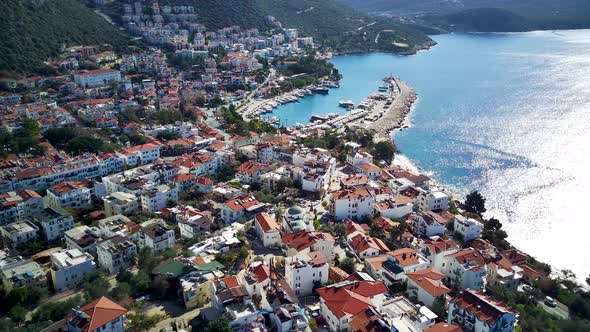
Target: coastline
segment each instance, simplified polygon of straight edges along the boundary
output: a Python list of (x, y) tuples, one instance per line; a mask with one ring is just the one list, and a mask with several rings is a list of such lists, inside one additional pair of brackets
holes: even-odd
[(375, 140), (378, 141), (382, 141), (391, 140), (391, 135), (392, 131), (403, 127), (412, 108), (417, 99), (417, 95), (414, 89), (404, 81), (398, 78), (394, 78), (393, 80), (396, 86), (396, 91), (394, 94), (395, 97), (388, 109), (378, 121), (372, 123), (368, 128), (376, 131)]

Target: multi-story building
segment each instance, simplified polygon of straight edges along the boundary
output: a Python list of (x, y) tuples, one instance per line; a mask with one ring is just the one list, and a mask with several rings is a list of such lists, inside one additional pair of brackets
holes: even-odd
[(422, 254), (411, 248), (401, 248), (388, 253), (388, 260), (382, 263), (383, 270), (381, 274), (384, 278), (383, 279), (388, 285), (394, 283), (406, 280), (407, 273), (410, 273), (427, 268), (431, 265), (431, 262), (426, 259)]
[(419, 196), (417, 198), (417, 205), (421, 211), (445, 211), (449, 209), (449, 204), (450, 196), (440, 191), (435, 191), (431, 192), (418, 188), (420, 192)]
[(127, 309), (103, 296), (103, 297), (93, 301), (78, 309), (73, 309), (71, 313), (66, 316), (66, 323), (68, 332), (123, 332), (125, 329), (125, 316)]
[(450, 239), (437, 238), (434, 240), (428, 241), (422, 244), (420, 251), (432, 264), (433, 268), (439, 271), (443, 271), (444, 258), (448, 255), (452, 254), (460, 250), (460, 248), (457, 243)]
[(436, 300), (449, 293), (450, 289), (445, 286), (442, 281), (445, 275), (431, 268), (420, 270), (407, 274), (407, 290), (409, 297), (429, 307), (433, 305)]
[(0, 227), (0, 234), (2, 235), (3, 241), (5, 245), (11, 248), (18, 248), (24, 245), (33, 240), (38, 238), (38, 233), (39, 229), (36, 225), (29, 221), (23, 220), (24, 221), (19, 221), (6, 225)]
[(97, 245), (102, 239), (99, 229), (83, 225), (81, 226), (75, 227), (65, 232), (64, 236), (67, 249), (77, 249), (83, 252), (89, 253), (96, 257), (96, 249)]
[(5, 292), (9, 293), (12, 289), (23, 288), (36, 288), (43, 289), (47, 288), (47, 283), (46, 274), (39, 264), (32, 260), (25, 260), (20, 257), (13, 258), (9, 258), (4, 264), (0, 266), (0, 271)]
[(91, 88), (100, 86), (104, 86), (112, 82), (119, 82), (121, 79), (121, 75), (119, 71), (111, 69), (98, 69), (79, 73), (74, 75), (74, 80), (76, 84), (83, 88)]
[(135, 146), (121, 150), (118, 154), (125, 159), (125, 164), (131, 167), (150, 164), (160, 158), (160, 152), (161, 146), (157, 144), (151, 143), (146, 143), (146, 144)]
[(156, 254), (160, 253), (169, 248), (173, 247), (175, 242), (175, 235), (173, 229), (166, 225), (164, 221), (157, 219), (153, 219), (148, 221), (147, 221), (141, 225), (141, 229), (139, 233), (139, 244), (141, 248), (146, 247), (151, 249)]
[(281, 232), (280, 227), (273, 216), (271, 216), (265, 213), (258, 213), (255, 217), (255, 228), (258, 235), (262, 242), (265, 247), (278, 247), (281, 243)]
[(281, 240), (285, 246), (286, 256), (295, 256), (304, 253), (308, 253), (316, 251), (322, 251), (328, 259), (333, 259), (333, 249), (335, 241), (333, 236), (328, 233), (316, 231), (302, 231), (293, 233), (283, 236)]
[(264, 206), (264, 204), (259, 202), (253, 195), (249, 194), (237, 198), (226, 201), (225, 203), (221, 205), (221, 217), (224, 222), (229, 223), (233, 222), (241, 218), (246, 216), (247, 213), (253, 213), (258, 209)]
[(475, 290), (463, 290), (454, 298), (448, 303), (447, 322), (461, 326), (464, 331), (483, 332), (513, 332), (516, 324), (516, 315), (514, 311), (508, 308), (508, 306), (502, 302), (496, 300), (481, 291)]
[(66, 208), (82, 208), (89, 207), (92, 203), (92, 190), (88, 188), (89, 182), (63, 182), (49, 188), (47, 191), (46, 201), (46, 205), (51, 207)]
[(483, 224), (476, 220), (471, 218), (467, 218), (461, 215), (456, 215), (454, 219), (454, 232), (459, 234), (462, 238), (464, 242), (467, 242), (479, 238), (483, 229)]
[(466, 289), (479, 290), (484, 288), (485, 286), (488, 269), (483, 256), (477, 249), (467, 248), (452, 254), (445, 256), (442, 268), (442, 271), (448, 279), (451, 286), (461, 289)]
[(124, 215), (119, 214), (113, 216), (102, 219), (98, 221), (98, 228), (102, 237), (107, 238), (118, 236), (133, 238), (140, 229), (140, 226), (132, 221)]
[(111, 216), (122, 214), (123, 215), (132, 215), (138, 211), (139, 211), (139, 201), (137, 197), (133, 194), (122, 192), (114, 192), (107, 196), (103, 197), (105, 215), (110, 217)]
[(20, 219), (25, 219), (30, 215), (43, 209), (44, 207), (44, 203), (43, 199), (39, 194), (32, 190), (25, 190), (27, 189), (16, 192), (8, 192), (0, 195), (0, 225), (2, 225), (14, 222)]
[(142, 210), (146, 212), (157, 212), (167, 207), (170, 202), (175, 204), (178, 200), (178, 188), (172, 184), (168, 185), (162, 184), (149, 189), (144, 190), (140, 196), (141, 206)]
[(50, 207), (30, 216), (31, 220), (40, 224), (44, 236), (47, 241), (55, 241), (61, 239), (64, 235), (64, 233), (74, 227), (74, 220), (71, 214), (61, 208), (55, 207)]
[(296, 296), (302, 296), (311, 294), (314, 288), (320, 287), (328, 282), (329, 266), (329, 261), (322, 251), (313, 251), (315, 252), (304, 253), (286, 258), (285, 267), (285, 278), (290, 287), (295, 293)]
[(260, 177), (264, 171), (268, 169), (268, 165), (260, 163), (248, 161), (239, 166), (236, 170), (236, 176), (241, 183), (248, 184), (260, 181)]
[(428, 212), (419, 213), (411, 215), (411, 216), (416, 234), (427, 237), (432, 237), (436, 235), (443, 235), (446, 230), (446, 220), (435, 213), (431, 211), (426, 211)]
[(382, 281), (370, 281), (362, 280), (360, 281), (347, 281), (315, 289), (320, 299), (320, 311), (322, 316), (326, 322), (330, 331), (344, 331), (352, 329), (350, 324), (352, 317), (369, 308), (376, 308), (380, 307), (388, 291), (388, 289)]
[(55, 292), (61, 292), (74, 289), (80, 285), (85, 275), (95, 270), (96, 269), (96, 265), (92, 256), (77, 249), (66, 249), (51, 253), (51, 260), (52, 264), (51, 275)]
[(332, 197), (331, 212), (334, 217), (339, 220), (342, 220), (347, 218), (355, 220), (359, 220), (363, 218), (372, 216), (374, 211), (374, 206), (375, 200), (371, 193), (365, 187), (358, 187), (356, 188), (340, 190), (332, 193)]
[(123, 237), (117, 236), (101, 243), (97, 245), (97, 255), (99, 266), (105, 269), (111, 273), (117, 273), (132, 266), (134, 263), (137, 252), (137, 246), (129, 240)]

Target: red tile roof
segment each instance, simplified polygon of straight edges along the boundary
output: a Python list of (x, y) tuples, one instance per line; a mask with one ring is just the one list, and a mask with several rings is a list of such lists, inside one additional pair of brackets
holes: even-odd
[(105, 324), (127, 313), (128, 310), (118, 304), (103, 296), (103, 297), (91, 302), (79, 309), (80, 311), (85, 313), (88, 317), (84, 317), (83, 319), (75, 319), (80, 317), (77, 317), (73, 313), (68, 316), (68, 320), (75, 320), (77, 327), (86, 332), (94, 331)]
[(302, 231), (293, 233), (286, 235), (282, 237), (282, 242), (291, 248), (301, 251), (312, 246), (319, 240), (334, 241), (334, 239), (331, 234), (322, 232), (308, 231)]
[(442, 282), (443, 277), (444, 279), (444, 274), (437, 271), (432, 268), (428, 268), (411, 273), (407, 273), (406, 276), (424, 290), (434, 297), (437, 297), (449, 293), (450, 291)]
[(457, 306), (464, 309), (471, 314), (475, 315), (481, 322), (487, 322), (490, 327), (505, 313), (513, 313), (513, 311), (506, 306), (503, 302), (497, 301), (481, 291), (463, 290), (457, 296), (451, 300), (452, 304), (454, 302)]
[(436, 324), (425, 330), (424, 332), (463, 332), (462, 328), (456, 325), (444, 322), (440, 322)]
[(258, 213), (255, 217), (255, 222), (260, 225), (261, 229), (266, 233), (266, 232), (275, 231), (280, 231), (280, 228), (275, 219), (275, 218), (265, 213)]
[(366, 197), (370, 197), (371, 195), (367, 189), (363, 187), (357, 187), (359, 188), (347, 189), (346, 189), (334, 192), (333, 195), (334, 200), (353, 199), (363, 198)]
[(334, 285), (318, 288), (316, 291), (320, 297), (324, 300), (325, 304), (328, 308), (337, 318), (341, 318), (347, 314), (354, 316), (362, 311), (374, 306), (369, 298), (388, 291), (386, 285), (381, 281), (372, 282), (370, 281), (354, 281), (348, 282), (341, 285)]

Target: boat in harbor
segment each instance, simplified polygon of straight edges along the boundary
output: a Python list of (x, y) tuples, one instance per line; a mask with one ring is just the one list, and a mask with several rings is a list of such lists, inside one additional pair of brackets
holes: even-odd
[(324, 94), (328, 94), (330, 89), (324, 86), (319, 86), (315, 88), (312, 91), (316, 93)]
[(349, 109), (354, 107), (354, 102), (350, 100), (345, 100), (347, 101), (341, 101), (339, 102), (339, 106), (345, 108)]

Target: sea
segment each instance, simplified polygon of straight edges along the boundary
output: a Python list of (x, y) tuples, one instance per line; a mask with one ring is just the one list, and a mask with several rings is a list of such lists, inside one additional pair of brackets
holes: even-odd
[(590, 217), (586, 208), (590, 206), (590, 30), (561, 30), (518, 33), (452, 34), (433, 36), (437, 46), (413, 56), (399, 56), (377, 53), (333, 57), (331, 61), (343, 76), (340, 89), (332, 89), (328, 95), (313, 95), (294, 103), (281, 106), (268, 116), (277, 116), (287, 125), (309, 122), (310, 115), (347, 112), (337, 106), (339, 100), (351, 100), (357, 103), (378, 89), (384, 77), (392, 75), (408, 82), (417, 91), (418, 99), (408, 119), (409, 127), (393, 134), (395, 143), (404, 156), (425, 173), (461, 197), (472, 190), (478, 190), (486, 197), (487, 217), (498, 217), (509, 236), (509, 241), (518, 248), (558, 269), (571, 269), (581, 281), (590, 274)]

